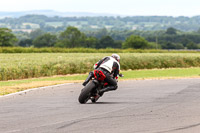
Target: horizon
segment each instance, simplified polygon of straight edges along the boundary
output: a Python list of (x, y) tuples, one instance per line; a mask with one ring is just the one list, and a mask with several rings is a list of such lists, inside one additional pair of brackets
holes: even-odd
[[(144, 17), (175, 17), (173, 18), (182, 17), (186, 17), (190, 18), (198, 16), (200, 16), (200, 14), (192, 16), (182, 16), (184, 15), (177, 16), (161, 15), (125, 15), (115, 14), (103, 12), (95, 12), (97, 13), (92, 12), (88, 12), (74, 11), (59, 11), (51, 9), (38, 9), (34, 10), (30, 10), (14, 11), (0, 11), (0, 13), (15, 13), (30, 12), (30, 13), (27, 13), (27, 14), (19, 16), (20, 17), (28, 15), (42, 15), (50, 17), (56, 17), (54, 16), (65, 17), (141, 17), (139, 16)], [(49, 16), (43, 13), (43, 12), (47, 12), (64, 13), (72, 13), (79, 14), (77, 13), (85, 14), (83, 13), (88, 14), (94, 14), (94, 16), (89, 15), (87, 16), (74, 16), (76, 15), (72, 16), (72, 15), (69, 16), (65, 15), (67, 16), (59, 15), (61, 16), (57, 15)], [(31, 12), (34, 12), (36, 13), (31, 13)], [(16, 18), (18, 18), (17, 16)], [(98, 16), (99, 15), (101, 16)]]
[(191, 17), (200, 15), (200, 10), (198, 6), (199, 4), (200, 6), (200, 1), (196, 0), (192, 0), (188, 1), (184, 0), (170, 0), (166, 1), (154, 0), (139, 0), (141, 1), (133, 0), (125, 0), (121, 1), (117, 0), (108, 0), (110, 1), (104, 0), (98, 1), (90, 0), (86, 0), (82, 1), (76, 0), (70, 1), (72, 0), (58, 0), (54, 1), (54, 0), (50, 1), (46, 0), (41, 1), (39, 0), (29, 0), (31, 1), (20, 0), (16, 1), (8, 0), (6, 1), (2, 1), (1, 3), (1, 7), (0, 12), (19, 12), (37, 10), (53, 10), (59, 12), (78, 12), (100, 14), (113, 14), (121, 16), (174, 16), (172, 17), (182, 16)]

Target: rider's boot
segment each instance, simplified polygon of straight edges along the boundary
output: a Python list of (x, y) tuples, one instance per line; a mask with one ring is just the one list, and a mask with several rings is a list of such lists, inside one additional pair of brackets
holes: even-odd
[(91, 96), (91, 101), (94, 103), (99, 99), (100, 95), (96, 94), (98, 95), (96, 95), (92, 97)]
[(93, 72), (90, 72), (88, 76), (85, 81), (84, 81), (82, 85), (85, 86), (86, 86), (87, 83), (91, 80), (94, 75)]
[(115, 90), (117, 89), (117, 86), (108, 86), (100, 90), (99, 91), (99, 95), (102, 96), (104, 92)]

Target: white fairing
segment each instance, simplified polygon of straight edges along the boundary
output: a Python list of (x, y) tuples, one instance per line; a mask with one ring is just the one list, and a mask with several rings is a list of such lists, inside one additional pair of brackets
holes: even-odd
[(111, 74), (113, 67), (113, 63), (116, 62), (118, 64), (119, 68), (120, 71), (120, 66), (119, 62), (114, 59), (113, 57), (108, 57), (111, 59), (107, 61), (102, 63), (102, 64), (98, 67), (103, 68), (110, 72)]

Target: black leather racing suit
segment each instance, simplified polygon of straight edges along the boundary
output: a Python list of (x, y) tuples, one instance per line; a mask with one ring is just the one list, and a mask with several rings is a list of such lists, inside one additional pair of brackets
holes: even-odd
[(120, 65), (118, 61), (114, 58), (109, 56), (107, 57), (105, 57), (95, 64), (94, 68), (98, 70), (100, 70), (105, 74), (106, 78), (103, 80), (108, 83), (108, 87), (105, 88), (101, 90), (103, 92), (101, 93), (112, 90), (116, 90), (118, 86), (117, 85), (117, 80), (120, 69)]

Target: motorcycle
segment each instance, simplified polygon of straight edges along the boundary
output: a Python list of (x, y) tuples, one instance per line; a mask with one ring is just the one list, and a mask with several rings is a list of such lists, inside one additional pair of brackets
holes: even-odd
[[(95, 103), (103, 94), (100, 94), (99, 91), (100, 90), (108, 86), (108, 85), (109, 84), (104, 81), (105, 77), (105, 76), (102, 71), (94, 70), (94, 76), (86, 86), (82, 89), (78, 99), (81, 104), (83, 104), (87, 103), (87, 102), (89, 99), (93, 102), (91, 103)], [(123, 77), (123, 75), (121, 74), (118, 75), (121, 77)]]

